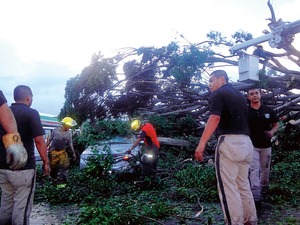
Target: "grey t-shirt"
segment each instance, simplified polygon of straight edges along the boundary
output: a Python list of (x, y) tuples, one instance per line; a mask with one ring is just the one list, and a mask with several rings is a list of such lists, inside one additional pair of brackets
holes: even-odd
[(60, 128), (56, 128), (51, 132), (49, 142), (50, 140), (50, 150), (61, 150), (65, 149), (72, 144), (72, 135), (70, 130), (66, 131), (62, 131), (62, 128), (58, 127)]

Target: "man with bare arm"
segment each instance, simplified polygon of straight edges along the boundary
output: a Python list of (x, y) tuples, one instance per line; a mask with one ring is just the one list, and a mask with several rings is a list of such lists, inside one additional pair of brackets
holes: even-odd
[(210, 115), (199, 143), (195, 151), (195, 158), (200, 161), (203, 161), (203, 154), (206, 145), (213, 133), (217, 130), (218, 142), (215, 153), (215, 164), (219, 196), (224, 215), (226, 225), (257, 225), (257, 218), (255, 206), (248, 178), (248, 174), (253, 152), (253, 146), (249, 136), (250, 134), (248, 123), (248, 114), (246, 98), (237, 90), (228, 83), (228, 77), (226, 72), (222, 70), (216, 70), (210, 75), (209, 86), (211, 93), (209, 101), (210, 107)]

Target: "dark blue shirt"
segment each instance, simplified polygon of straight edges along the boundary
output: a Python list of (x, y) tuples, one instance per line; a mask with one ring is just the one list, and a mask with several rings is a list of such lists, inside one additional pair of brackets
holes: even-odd
[[(36, 110), (31, 108), (24, 104), (20, 103), (13, 103), (10, 107), (15, 117), (20, 135), (25, 148), (28, 154), (28, 160), (26, 164), (22, 169), (35, 169), (36, 165), (34, 151), (34, 137), (40, 136), (44, 135), (44, 131), (41, 122), (39, 114)], [(0, 158), (0, 169), (9, 169), (5, 159), (6, 158), (1, 156), (6, 154), (4, 148), (4, 154), (2, 148), (0, 148), (1, 153)]]
[(271, 139), (266, 136), (265, 132), (271, 130), (273, 126), (273, 124), (278, 122), (279, 120), (274, 110), (271, 108), (267, 106), (261, 105), (261, 106), (258, 110), (253, 108), (249, 106), (248, 111), (249, 109), (249, 121), (250, 133), (251, 133), (250, 137), (252, 141), (254, 147), (261, 148), (266, 148), (271, 147)]
[(216, 115), (220, 116), (220, 120), (217, 131), (216, 135), (231, 134), (241, 134), (250, 135), (248, 124), (248, 109), (246, 98), (237, 90), (230, 84), (226, 84), (211, 93), (209, 101), (210, 107), (210, 115)]

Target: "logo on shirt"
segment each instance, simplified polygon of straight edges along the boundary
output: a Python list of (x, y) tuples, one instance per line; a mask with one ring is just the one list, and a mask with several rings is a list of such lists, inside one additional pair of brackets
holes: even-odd
[(268, 119), (270, 118), (270, 114), (269, 113), (265, 113), (265, 118)]

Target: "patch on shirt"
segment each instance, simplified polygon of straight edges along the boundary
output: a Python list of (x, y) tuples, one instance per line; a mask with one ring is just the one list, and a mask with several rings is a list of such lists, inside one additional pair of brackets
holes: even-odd
[(265, 118), (268, 119), (270, 118), (270, 114), (269, 113), (265, 113)]

